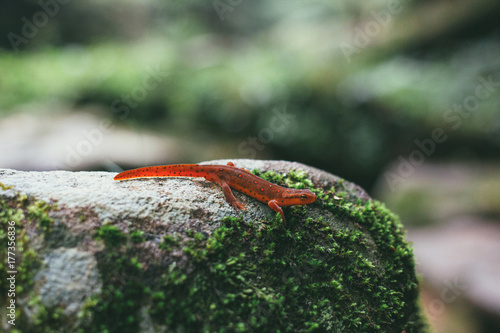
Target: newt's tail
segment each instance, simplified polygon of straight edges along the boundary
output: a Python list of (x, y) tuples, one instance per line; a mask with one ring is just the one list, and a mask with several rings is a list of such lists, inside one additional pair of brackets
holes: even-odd
[(195, 164), (178, 164), (176, 165), (157, 166), (138, 168), (139, 169), (128, 170), (120, 173), (114, 177), (114, 180), (122, 180), (134, 178), (151, 177), (203, 177), (205, 174), (204, 170), (202, 170), (202, 166)]

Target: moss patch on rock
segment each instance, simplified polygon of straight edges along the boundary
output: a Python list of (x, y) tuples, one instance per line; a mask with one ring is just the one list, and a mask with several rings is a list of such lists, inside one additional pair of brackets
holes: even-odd
[[(60, 309), (47, 309), (41, 304), (40, 299), (33, 291), (34, 283), (33, 279), (41, 264), (37, 252), (30, 243), (29, 233), (35, 233), (43, 236), (50, 233), (53, 221), (47, 213), (58, 208), (54, 205), (20, 194), (11, 186), (6, 186), (0, 182), (0, 188), (7, 196), (0, 196), (0, 256), (1, 260), (0, 265), (0, 303), (6, 304), (7, 298), (9, 303), (12, 298), (16, 303), (15, 322), (16, 326), (12, 326), (12, 332), (49, 332), (62, 325), (59, 321)], [(15, 276), (15, 290), (13, 295), (8, 279), (11, 275)], [(23, 310), (28, 308), (32, 312), (29, 317)], [(12, 275), (10, 271), (17, 272)]]

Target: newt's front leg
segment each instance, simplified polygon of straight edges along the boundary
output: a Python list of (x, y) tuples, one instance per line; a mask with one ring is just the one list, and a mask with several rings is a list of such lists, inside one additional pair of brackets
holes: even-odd
[(283, 210), (281, 208), (276, 200), (271, 200), (268, 202), (268, 206), (276, 212), (277, 212), (280, 214), (283, 221), (286, 226), (286, 221)]

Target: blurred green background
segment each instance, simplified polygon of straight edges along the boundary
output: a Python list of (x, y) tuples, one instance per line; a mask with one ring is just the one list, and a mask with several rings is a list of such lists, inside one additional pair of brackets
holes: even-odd
[(112, 171), (154, 164), (191, 163), (220, 158), (286, 159), (312, 165), (357, 183), (400, 215), (414, 243), (423, 283), (422, 299), (430, 321), (437, 332), (493, 332), (500, 328), (500, 223), (500, 2), (492, 0), (417, 1), (379, 0), (364, 2), (227, 0), (203, 1), (109, 1), (0, 1), (0, 167), (24, 170), (105, 170)]

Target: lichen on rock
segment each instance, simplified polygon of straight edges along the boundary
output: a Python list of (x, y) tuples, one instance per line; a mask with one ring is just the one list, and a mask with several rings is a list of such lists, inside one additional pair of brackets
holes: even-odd
[[(325, 172), (297, 163), (274, 161), (234, 160), (236, 166), (245, 168), (272, 182), (289, 187), (311, 189), (318, 197), (316, 202), (306, 206), (284, 207), (287, 225), (267, 206), (240, 193), (234, 194), (248, 209), (240, 215), (227, 204), (219, 187), (202, 179), (186, 178), (140, 179), (114, 183), (112, 173), (96, 172), (21, 172), (0, 169), (1, 224), (16, 220), (19, 253), (32, 254), (28, 278), (23, 279), (18, 316), (34, 317), (22, 322), (26, 329), (36, 332), (55, 330), (103, 332), (241, 331), (420, 332), (428, 332), (418, 304), (418, 284), (415, 274), (412, 250), (404, 238), (404, 230), (399, 220), (380, 203), (371, 199), (360, 187)], [(54, 275), (58, 269), (76, 280), (73, 285), (67, 280), (57, 282)], [(211, 161), (210, 164), (226, 164), (228, 161)]]

